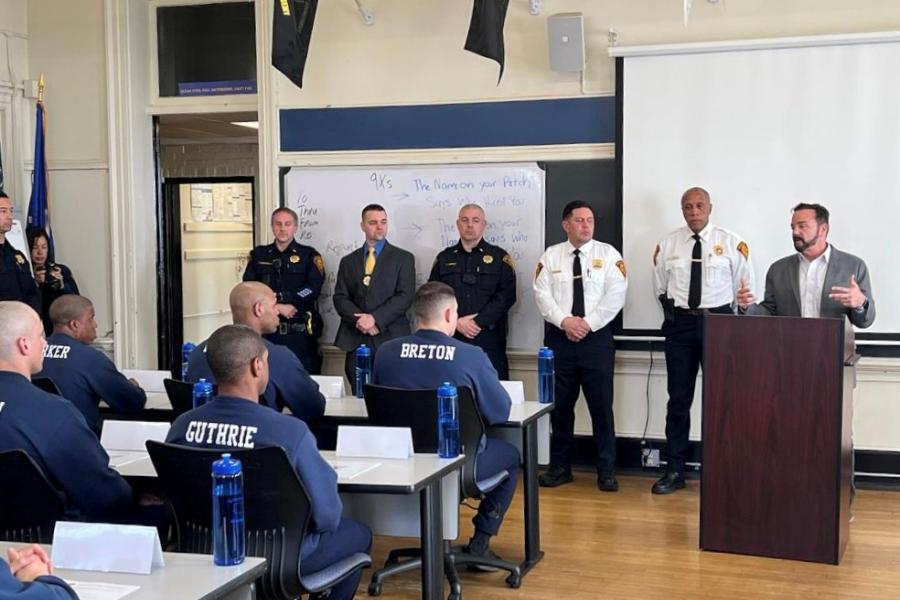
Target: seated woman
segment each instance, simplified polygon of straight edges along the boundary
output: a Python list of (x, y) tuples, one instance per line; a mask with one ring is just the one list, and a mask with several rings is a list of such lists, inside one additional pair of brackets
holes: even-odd
[(79, 290), (70, 269), (65, 265), (54, 263), (49, 250), (49, 237), (44, 229), (35, 229), (28, 232), (27, 236), (31, 255), (31, 261), (35, 282), (39, 287), (42, 297), (42, 304), (41, 317), (46, 335), (51, 335), (53, 328), (49, 316), (49, 306), (59, 297), (66, 294), (78, 294)]

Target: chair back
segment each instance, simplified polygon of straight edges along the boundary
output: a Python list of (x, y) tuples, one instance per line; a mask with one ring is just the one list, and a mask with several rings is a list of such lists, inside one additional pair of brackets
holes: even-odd
[[(302, 483), (283, 449), (279, 447), (264, 447), (250, 450), (231, 450), (231, 455), (242, 462), (247, 555), (267, 558), (267, 573), (262, 579), (262, 598), (297, 598), (305, 591), (299, 579), (300, 548), (310, 520), (310, 500)], [(178, 537), (177, 551), (212, 554), (213, 544), (212, 534), (211, 465), (225, 451), (203, 448), (197, 448), (147, 441), (146, 446), (164, 491), (175, 512)]]
[(0, 452), (0, 499), (0, 539), (13, 542), (36, 543), (48, 544), (52, 542), (55, 523), (63, 518), (65, 507), (62, 497), (50, 483), (38, 465), (22, 449)]
[[(374, 426), (409, 427), (412, 431), (414, 451), (424, 453), (436, 453), (438, 448), (438, 402), (436, 389), (404, 389), (369, 384), (364, 387), (364, 394), (369, 422)], [(483, 421), (472, 391), (469, 387), (461, 386), (457, 388), (460, 422), (460, 449), (465, 455), (462, 471), (461, 490), (464, 497), (477, 497), (481, 495), (475, 482), (475, 463), (479, 446), (485, 430)]]
[(163, 382), (166, 392), (172, 406), (173, 412), (173, 419), (193, 408), (193, 383), (165, 378)]
[(61, 392), (53, 380), (48, 377), (38, 377), (31, 380), (32, 385), (48, 393), (61, 396)]

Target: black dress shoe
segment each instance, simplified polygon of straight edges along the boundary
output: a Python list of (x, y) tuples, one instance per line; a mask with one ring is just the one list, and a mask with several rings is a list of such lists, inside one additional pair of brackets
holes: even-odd
[(667, 472), (658, 480), (652, 485), (651, 492), (654, 494), (669, 494), (685, 487), (685, 482), (683, 473), (679, 472)]
[(617, 492), (619, 488), (618, 482), (615, 476), (611, 474), (607, 475), (601, 475), (598, 475), (597, 486), (600, 491), (609, 492)]
[(548, 470), (539, 476), (539, 485), (542, 487), (556, 487), (573, 481), (573, 477), (571, 470), (560, 466), (552, 465)]

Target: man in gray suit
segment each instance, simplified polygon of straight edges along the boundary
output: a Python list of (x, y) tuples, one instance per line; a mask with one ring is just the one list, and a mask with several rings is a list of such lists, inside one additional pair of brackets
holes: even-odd
[(845, 315), (854, 326), (866, 328), (873, 324), (875, 317), (875, 305), (866, 264), (859, 257), (840, 251), (826, 241), (829, 230), (829, 211), (819, 204), (801, 203), (794, 207), (791, 222), (793, 244), (798, 253), (781, 259), (772, 264), (767, 273), (764, 300), (758, 304), (748, 286), (742, 286), (736, 294), (739, 311), (746, 314), (809, 317), (841, 317)]
[(333, 297), (334, 306), (341, 319), (334, 344), (347, 352), (345, 359), (345, 373), (355, 394), (355, 349), (364, 343), (371, 347), (373, 355), (381, 344), (391, 339), (410, 334), (410, 325), (406, 313), (412, 303), (415, 292), (415, 264), (413, 254), (387, 243), (387, 217), (385, 209), (377, 204), (369, 204), (362, 211), (361, 228), (365, 235), (365, 245), (343, 257), (340, 262)]

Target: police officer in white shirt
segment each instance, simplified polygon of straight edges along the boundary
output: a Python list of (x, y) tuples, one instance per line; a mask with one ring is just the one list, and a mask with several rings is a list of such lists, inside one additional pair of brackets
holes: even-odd
[(669, 400), (667, 405), (666, 432), (668, 461), (665, 474), (651, 487), (654, 494), (668, 494), (684, 487), (683, 469), (689, 441), (690, 411), (694, 395), (696, 379), (703, 354), (703, 315), (707, 313), (734, 314), (735, 293), (744, 286), (752, 285), (753, 274), (748, 245), (739, 235), (709, 223), (712, 207), (708, 191), (693, 186), (682, 194), (681, 206), (686, 225), (671, 233), (658, 244), (653, 255), (653, 272), (654, 292), (659, 298), (664, 310), (662, 333), (666, 336), (665, 351)]
[(612, 405), (613, 393), (614, 346), (609, 324), (623, 307), (627, 288), (625, 264), (619, 252), (610, 245), (594, 240), (594, 212), (589, 204), (575, 200), (564, 207), (562, 226), (568, 237), (568, 241), (548, 247), (538, 263), (533, 286), (537, 305), (546, 322), (544, 344), (554, 351), (556, 377), (555, 406), (551, 416), (551, 462), (549, 470), (539, 477), (540, 486), (555, 487), (572, 481), (571, 462), (573, 446), (574, 408), (581, 387), (585, 395), (592, 422), (593, 436), (597, 451), (598, 488), (603, 491), (618, 491), (618, 483), (615, 477), (616, 443)]

